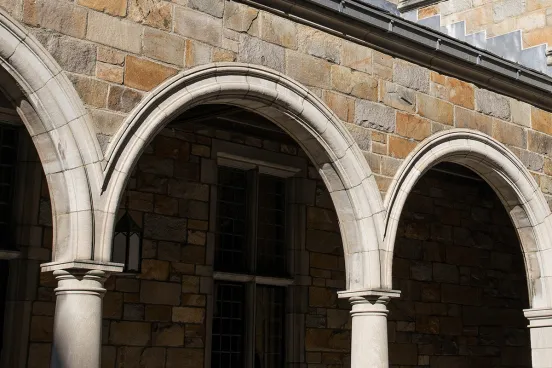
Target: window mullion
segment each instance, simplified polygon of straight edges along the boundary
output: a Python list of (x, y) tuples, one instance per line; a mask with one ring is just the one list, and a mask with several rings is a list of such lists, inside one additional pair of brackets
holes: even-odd
[(257, 290), (255, 280), (247, 284), (247, 301), (246, 305), (248, 305), (250, 309), (248, 309), (252, 312), (248, 314), (246, 322), (246, 340), (245, 361), (245, 368), (255, 368), (255, 331), (256, 312), (257, 314), (256, 305), (256, 298)]
[(258, 169), (249, 171), (249, 177), (250, 199), (248, 207), (249, 209), (249, 213), (248, 224), (250, 225), (248, 247), (249, 245), (249, 255), (250, 267), (249, 269), (252, 274), (256, 274), (257, 268), (257, 242), (258, 214), (259, 178), (259, 174)]

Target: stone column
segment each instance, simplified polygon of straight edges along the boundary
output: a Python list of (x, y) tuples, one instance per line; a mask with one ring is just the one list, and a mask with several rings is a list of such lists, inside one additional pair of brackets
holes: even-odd
[(348, 298), (352, 305), (351, 315), (352, 319), (351, 354), (351, 368), (363, 368), (367, 367), (376, 368), (387, 368), (389, 365), (388, 348), (387, 325), (387, 304), (392, 297), (397, 297), (401, 293), (397, 291), (364, 290), (362, 291), (345, 291), (339, 293), (340, 298)]
[(106, 291), (103, 287), (107, 275), (104, 271), (96, 270), (57, 270), (53, 272), (58, 282), (58, 286), (55, 290), (56, 298), (56, 304), (54, 324), (54, 335), (52, 349), (51, 368), (100, 368), (101, 346), (102, 312), (102, 299)]
[(532, 356), (532, 368), (552, 368), (552, 309), (530, 309), (524, 310), (524, 313), (529, 322)]

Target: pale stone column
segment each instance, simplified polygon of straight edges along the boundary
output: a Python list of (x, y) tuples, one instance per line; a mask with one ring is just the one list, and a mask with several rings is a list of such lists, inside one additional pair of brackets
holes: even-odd
[(387, 304), (392, 297), (398, 297), (401, 293), (397, 291), (363, 290), (361, 291), (346, 291), (338, 293), (340, 298), (348, 298), (352, 305), (351, 315), (352, 319), (351, 354), (351, 368), (385, 368), (389, 367), (387, 325)]
[(552, 368), (552, 309), (545, 308), (547, 309), (530, 309), (524, 310), (524, 313), (529, 322), (532, 356), (532, 368)]
[(51, 363), (52, 368), (100, 368), (101, 346), (102, 314), (102, 300), (106, 290), (102, 287), (108, 275), (104, 271), (96, 270), (57, 270), (53, 272), (58, 282), (58, 286), (55, 290), (56, 296), (56, 304), (54, 326), (54, 334)]

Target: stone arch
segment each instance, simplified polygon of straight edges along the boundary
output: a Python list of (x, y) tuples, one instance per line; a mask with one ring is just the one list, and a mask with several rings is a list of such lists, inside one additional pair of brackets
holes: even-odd
[(451, 129), (431, 136), (419, 145), (407, 158), (395, 176), (384, 202), (386, 207), (384, 252), (387, 256), (382, 264), (385, 286), (390, 287), (391, 281), (394, 244), (400, 216), (408, 195), (420, 177), (433, 166), (444, 161), (460, 164), (471, 169), (483, 178), (495, 191), (509, 214), (518, 235), (522, 249), (527, 277), (531, 308), (551, 307), (550, 287), (549, 282), (552, 271), (546, 260), (551, 252), (549, 242), (552, 232), (551, 213), (548, 205), (536, 182), (520, 160), (506, 147), (492, 138), (480, 132), (464, 129)]
[(272, 121), (298, 142), (318, 169), (329, 190), (337, 211), (343, 240), (349, 288), (378, 288), (380, 284), (379, 245), (382, 239), (383, 207), (378, 189), (369, 167), (356, 143), (337, 117), (308, 89), (278, 72), (259, 66), (235, 63), (222, 63), (202, 66), (176, 76), (155, 89), (133, 112), (115, 137), (106, 155), (107, 159), (104, 187), (106, 198), (104, 210), (107, 214), (101, 230), (103, 248), (101, 257), (109, 258), (114, 216), (129, 174), (147, 145), (160, 130), (174, 118), (191, 107), (207, 103), (227, 104), (241, 107), (257, 113)]
[(47, 179), (52, 203), (54, 240), (52, 258), (53, 264), (45, 265), (45, 269), (60, 267), (75, 260), (91, 260), (93, 253), (93, 196), (99, 193), (102, 172), (101, 163), (103, 157), (90, 120), (75, 90), (56, 62), (33, 36), (4, 11), (0, 10), (0, 89), (14, 105), (32, 139), (37, 150)]

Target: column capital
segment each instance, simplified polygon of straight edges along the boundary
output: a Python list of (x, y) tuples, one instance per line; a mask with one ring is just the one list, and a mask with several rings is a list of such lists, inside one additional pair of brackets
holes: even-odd
[(41, 264), (41, 272), (44, 272), (60, 270), (81, 270), (90, 271), (97, 270), (106, 272), (111, 273), (116, 273), (123, 272), (124, 266), (123, 264), (111, 262), (103, 262), (91, 260), (73, 260), (75, 261), (57, 262), (53, 262)]
[(529, 321), (529, 328), (540, 327), (552, 327), (552, 308), (534, 308), (532, 309), (526, 309), (523, 311), (525, 316)]
[(386, 306), (391, 299), (391, 298), (400, 296), (400, 291), (391, 290), (369, 289), (364, 289), (362, 290), (350, 290), (339, 292), (338, 294), (340, 298), (348, 298), (352, 306), (351, 315), (352, 317), (363, 316), (375, 316), (386, 317), (388, 313), (387, 307)]
[(381, 298), (390, 300), (391, 298), (395, 298), (400, 297), (401, 291), (397, 290), (381, 289), (355, 289), (351, 290), (346, 290), (338, 292), (338, 298), (361, 298), (368, 299)]
[(97, 295), (102, 298), (106, 291), (106, 289), (102, 286), (110, 274), (100, 270), (72, 269), (68, 270), (55, 270), (53, 274), (58, 282), (58, 286), (54, 291), (56, 295), (73, 294), (88, 294)]

